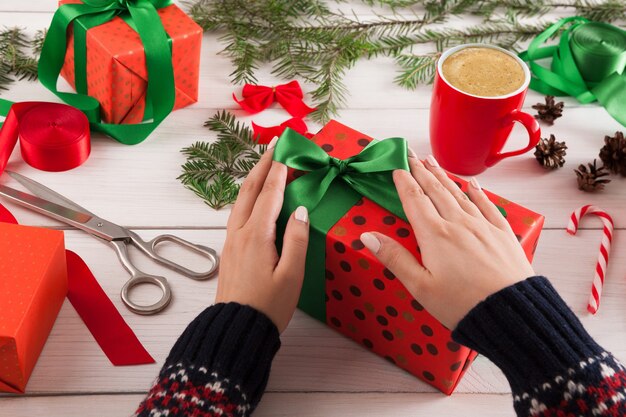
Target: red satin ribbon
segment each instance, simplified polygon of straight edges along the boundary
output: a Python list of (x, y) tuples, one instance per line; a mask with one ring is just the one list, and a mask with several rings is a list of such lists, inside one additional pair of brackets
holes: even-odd
[[(119, 366), (154, 363), (155, 361), (146, 350), (100, 286), (88, 267), (80, 257), (72, 251), (66, 250), (66, 254), (68, 274), (68, 298), (105, 354), (113, 365)], [(0, 222), (4, 222), (17, 224), (15, 217), (0, 203)]]
[(244, 85), (242, 92), (242, 100), (238, 100), (234, 93), (233, 98), (243, 109), (252, 114), (257, 113), (269, 107), (275, 100), (289, 113), (293, 116), (298, 118), (302, 118), (317, 109), (308, 107), (303, 101), (303, 92), (298, 82), (294, 80), (286, 84), (271, 87), (248, 84)]
[(41, 102), (24, 102), (13, 104), (10, 109), (0, 132), (0, 175), (4, 170), (19, 137), (22, 157), (30, 165), (40, 170), (57, 172), (72, 169), (86, 161), (90, 153), (90, 135), (88, 119), (82, 112), (70, 106), (64, 104)]
[(300, 118), (296, 118), (294, 117), (284, 122), (277, 126), (267, 127), (260, 126), (251, 121), (254, 135), (259, 144), (268, 144), (275, 137), (280, 136), (287, 127), (310, 139), (314, 136), (312, 133), (308, 132), (308, 128), (305, 122)]

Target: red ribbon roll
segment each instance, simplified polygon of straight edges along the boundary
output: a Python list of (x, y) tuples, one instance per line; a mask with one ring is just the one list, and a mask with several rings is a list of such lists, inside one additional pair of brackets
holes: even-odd
[(78, 167), (88, 159), (91, 149), (89, 123), (87, 117), (80, 111), (70, 106), (63, 104), (43, 102), (24, 102), (16, 103), (11, 106), (0, 133), (0, 175), (4, 170), (19, 137), (22, 157), (30, 165), (40, 170), (57, 172), (69, 170)]

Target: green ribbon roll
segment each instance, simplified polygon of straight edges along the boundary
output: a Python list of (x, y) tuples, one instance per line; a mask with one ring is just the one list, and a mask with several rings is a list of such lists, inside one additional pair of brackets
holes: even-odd
[[(529, 87), (546, 95), (562, 96), (566, 95), (575, 97), (580, 103), (590, 103), (597, 100), (615, 120), (626, 126), (626, 47), (626, 31), (609, 24), (589, 21), (582, 17), (571, 17), (562, 19), (537, 36), (530, 44), (528, 50), (519, 54), (520, 58), (528, 63), (533, 76)], [(541, 46), (561, 30), (563, 30), (557, 45)], [(552, 57), (551, 69), (540, 65), (535, 61)]]
[(393, 182), (392, 172), (397, 169), (409, 170), (407, 158), (407, 144), (404, 138), (391, 138), (380, 141), (372, 141), (358, 154), (344, 160), (329, 156), (326, 152), (313, 142), (287, 127), (274, 149), (273, 159), (293, 168), (307, 173), (288, 184), (285, 190), (284, 201), (277, 225), (277, 245), (280, 249), (286, 224), (292, 212), (299, 206), (304, 206), (308, 209), (311, 227), (303, 287), (298, 306), (303, 310), (319, 320), (326, 322), (325, 295), (325, 254), (326, 236), (331, 227), (356, 204), (363, 195), (406, 221), (407, 219)]
[[(83, 0), (83, 4), (65, 4), (60, 6), (55, 13), (42, 48), (38, 69), (39, 78), (42, 84), (66, 103), (84, 112), (90, 122), (92, 130), (100, 131), (125, 144), (136, 144), (142, 141), (164, 120), (174, 107), (175, 95), (174, 76), (169, 38), (164, 29), (156, 9), (169, 5), (171, 0)], [(101, 122), (99, 101), (87, 95), (86, 78), (86, 29), (108, 22), (116, 16), (124, 18), (139, 35), (144, 47), (148, 78), (147, 82), (146, 101), (147, 114), (151, 114), (152, 120), (137, 124), (109, 124)], [(57, 88), (57, 81), (64, 63), (67, 44), (67, 29), (75, 21), (80, 24), (75, 25), (75, 68), (77, 93), (60, 92)]]

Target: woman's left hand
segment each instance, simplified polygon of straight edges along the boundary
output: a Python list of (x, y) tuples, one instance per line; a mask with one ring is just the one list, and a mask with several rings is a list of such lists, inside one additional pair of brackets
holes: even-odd
[(306, 208), (300, 206), (291, 215), (287, 225), (283, 241), (282, 256), (279, 257), (275, 246), (276, 236), (276, 222), (282, 206), (287, 173), (287, 167), (283, 164), (272, 161), (273, 150), (271, 145), (243, 183), (227, 224), (227, 236), (222, 255), (215, 303), (235, 302), (255, 308), (268, 316), (282, 333), (287, 326), (296, 308), (302, 285), (309, 232), (308, 214)]

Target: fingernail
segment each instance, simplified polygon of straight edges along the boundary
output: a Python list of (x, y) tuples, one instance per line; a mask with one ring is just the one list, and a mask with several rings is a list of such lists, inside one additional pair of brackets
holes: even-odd
[(435, 168), (439, 168), (440, 166), (438, 162), (434, 157), (433, 155), (428, 155), (426, 159), (427, 162), (431, 167)]
[(417, 155), (409, 146), (407, 150), (408, 154), (408, 157), (413, 158), (417, 158)]
[(375, 254), (380, 250), (381, 244), (377, 237), (373, 234), (368, 232), (361, 234), (360, 239), (365, 246), (367, 248), (373, 253)]
[(270, 142), (268, 145), (268, 149), (273, 149), (275, 146), (279, 138), (277, 137), (279, 136), (275, 136)]
[(475, 189), (480, 190), (482, 189), (478, 181), (475, 177), (472, 177), (470, 181), (470, 183)]
[(295, 211), (295, 219), (303, 223), (307, 223), (308, 221), (308, 212), (307, 208), (303, 206), (299, 206)]

